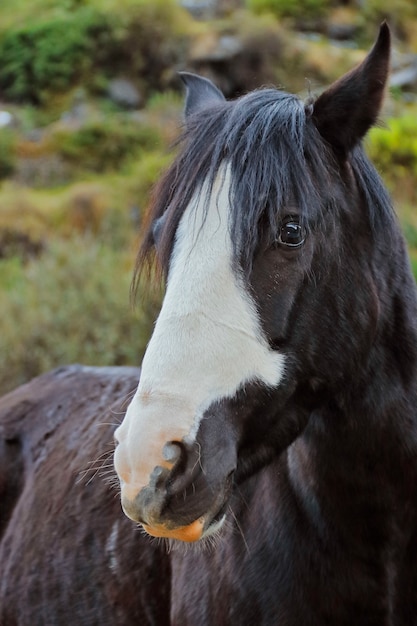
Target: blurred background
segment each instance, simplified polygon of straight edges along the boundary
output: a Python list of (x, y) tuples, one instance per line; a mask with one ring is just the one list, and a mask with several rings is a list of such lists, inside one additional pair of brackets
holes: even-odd
[(413, 267), (417, 276), (417, 2), (411, 0), (0, 0), (0, 394), (53, 367), (74, 362), (98, 365), (139, 364), (159, 306), (160, 292), (140, 287), (135, 308), (129, 304), (129, 286), (149, 190), (173, 157), (169, 149), (177, 135), (181, 121), (183, 97), (176, 71), (186, 69), (211, 77), (229, 98), (263, 85), (274, 85), (303, 96), (316, 93), (363, 58), (376, 36), (380, 22), (386, 17), (394, 32), (393, 74), (381, 126), (372, 130), (365, 146), (392, 193), (409, 246)]

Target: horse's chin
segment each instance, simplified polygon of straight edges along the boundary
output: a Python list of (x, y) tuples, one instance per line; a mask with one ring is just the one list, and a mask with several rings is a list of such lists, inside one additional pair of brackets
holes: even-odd
[(170, 528), (163, 524), (148, 524), (142, 523), (142, 526), (147, 533), (153, 537), (177, 540), (189, 543), (192, 543), (198, 541), (203, 537), (205, 524), (203, 518), (199, 518), (190, 524), (185, 526), (181, 526)]
[(200, 518), (188, 525), (174, 528), (169, 528), (165, 525), (159, 524), (150, 525), (142, 523), (141, 525), (145, 532), (152, 537), (169, 540), (170, 544), (174, 541), (174, 545), (181, 544), (189, 544), (204, 543), (206, 539), (211, 539), (215, 536), (219, 536), (227, 518), (223, 507), (217, 515), (209, 520)]
[[(211, 552), (218, 546), (224, 536), (224, 532), (227, 527), (226, 513), (223, 513), (220, 518), (213, 519), (205, 529), (200, 538), (196, 541), (191, 542), (182, 540), (164, 537), (159, 537), (155, 540), (162, 543), (168, 552), (175, 552), (179, 554), (186, 554), (190, 552), (195, 552), (199, 553), (204, 552)], [(151, 535), (149, 539), (154, 539)]]

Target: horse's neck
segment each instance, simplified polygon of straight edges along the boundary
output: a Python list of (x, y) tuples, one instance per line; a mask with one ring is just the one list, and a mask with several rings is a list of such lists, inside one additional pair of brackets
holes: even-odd
[[(388, 423), (370, 427), (359, 418), (343, 423), (340, 415), (318, 411), (313, 415), (303, 434), (273, 462), (242, 486), (237, 496), (236, 518), (239, 522), (235, 541), (239, 542), (239, 534), (245, 539), (239, 554), (247, 552), (247, 561), (241, 571), (252, 571), (261, 551), (262, 561), (270, 571), (278, 572), (271, 582), (276, 602), (285, 615), (286, 602), (305, 611), (305, 617), (294, 623), (318, 624), (334, 604), (335, 615), (343, 614), (338, 623), (352, 623), (347, 616), (352, 607), (356, 606), (355, 624), (394, 624), (388, 617), (402, 604), (414, 606), (414, 591), (407, 581), (414, 580), (417, 574), (417, 463), (415, 426), (409, 423), (410, 431), (387, 427)], [(367, 621), (370, 606), (373, 618)]]
[(286, 462), (289, 483), (307, 523), (314, 527), (317, 533), (341, 541), (351, 553), (381, 557), (385, 549), (392, 551), (405, 550), (415, 528), (417, 517), (417, 394), (415, 390), (405, 390), (398, 380), (392, 382), (392, 389), (379, 389), (379, 396), (385, 396), (385, 401), (373, 402), (378, 390), (370, 388), (383, 384), (376, 379), (371, 382), (367, 397), (356, 399), (351, 408), (323, 407), (312, 414), (303, 435), (287, 450)]
[(323, 396), (320, 405), (313, 411), (303, 434), (288, 450), (289, 477), (311, 487), (318, 499), (328, 500), (326, 506), (335, 508), (334, 514), (345, 515), (347, 510), (366, 511), (373, 515), (383, 515), (395, 510), (399, 512), (409, 504), (417, 509), (417, 360), (417, 304), (414, 280), (407, 268), (405, 259), (399, 258), (390, 278), (384, 285), (377, 333), (366, 364), (359, 365), (354, 376)]

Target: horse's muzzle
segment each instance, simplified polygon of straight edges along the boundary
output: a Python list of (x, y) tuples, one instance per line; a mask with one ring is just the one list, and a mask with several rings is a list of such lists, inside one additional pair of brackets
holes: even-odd
[[(148, 534), (157, 537), (162, 537), (189, 542), (197, 541), (207, 534), (211, 534), (213, 527), (218, 528), (224, 516), (221, 513), (229, 496), (235, 467), (234, 458), (227, 465), (211, 467), (209, 462), (205, 467), (200, 452), (200, 447), (197, 443), (189, 444), (182, 442), (170, 442), (165, 445), (164, 455), (174, 461), (172, 468), (156, 466), (150, 475), (148, 484), (144, 486), (135, 485), (120, 477), (121, 487), (122, 506), (126, 515), (133, 520), (140, 523)], [(118, 447), (116, 448), (115, 463), (117, 468)]]

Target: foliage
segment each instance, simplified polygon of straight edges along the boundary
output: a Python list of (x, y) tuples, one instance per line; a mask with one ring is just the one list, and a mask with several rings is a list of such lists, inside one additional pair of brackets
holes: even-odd
[(417, 117), (414, 110), (397, 117), (391, 118), (387, 121), (387, 128), (376, 127), (371, 131), (367, 145), (369, 155), (381, 172), (391, 191), (395, 193), (396, 197), (403, 199), (405, 194), (410, 200), (417, 200)]
[(44, 101), (50, 91), (60, 91), (66, 89), (77, 79), (85, 73), (94, 58), (95, 50), (105, 43), (111, 29), (106, 18), (96, 11), (88, 8), (82, 8), (77, 11), (67, 13), (54, 18), (34, 20), (7, 30), (0, 37), (0, 57), (2, 61), (0, 68), (0, 88), (6, 96), (12, 100), (38, 103)]
[(0, 282), (1, 286), (0, 309), (2, 328), (0, 335), (0, 394), (44, 371), (59, 365), (76, 362), (98, 365), (138, 365), (145, 347), (157, 309), (158, 298), (149, 294), (136, 312), (129, 307), (129, 285), (133, 261), (130, 255), (102, 245), (90, 237), (87, 236), (51, 242), (48, 254), (43, 255), (36, 261), (25, 265), (15, 257), (0, 263)]
[(142, 87), (152, 91), (159, 88), (167, 82), (172, 75), (172, 68), (183, 56), (188, 34), (190, 21), (185, 13), (174, 0), (136, 0), (135, 3), (128, 2), (123, 12), (118, 8), (114, 8), (115, 13), (112, 17), (114, 24), (111, 40), (107, 42), (106, 48), (101, 51), (100, 65), (107, 73), (124, 73), (128, 71), (130, 75), (141, 77), (147, 81), (142, 83)]
[(401, 32), (402, 30), (407, 29), (407, 24), (409, 21), (417, 18), (417, 5), (414, 0), (367, 0), (363, 5), (360, 15), (361, 19), (366, 23), (377, 24), (386, 19), (394, 30)]
[(53, 137), (56, 152), (72, 163), (83, 169), (99, 172), (119, 168), (125, 159), (133, 157), (143, 150), (153, 150), (161, 145), (160, 137), (157, 129), (143, 123), (139, 123), (126, 117), (112, 115), (102, 119), (98, 118), (89, 120), (79, 128), (75, 130), (70, 128), (60, 128), (54, 132)]
[(256, 13), (263, 13), (268, 12), (280, 17), (287, 17), (308, 19), (322, 17), (330, 5), (330, 0), (299, 0), (295, 2), (292, 0), (246, 0), (246, 4), (250, 10)]
[(10, 181), (4, 182), (0, 188), (0, 258), (3, 232), (14, 232), (16, 239), (27, 240), (34, 243), (47, 242), (55, 238), (72, 236), (76, 233), (94, 233), (100, 240), (123, 249), (130, 245), (133, 232), (140, 224), (142, 211), (149, 197), (150, 189), (160, 175), (162, 170), (167, 167), (172, 157), (167, 151), (157, 150), (151, 152), (147, 150), (142, 152), (118, 171), (107, 170), (105, 176), (97, 175), (81, 176), (72, 184), (60, 188), (40, 189), (26, 188)]
[(46, 17), (37, 17), (17, 23), (0, 33), (0, 88), (5, 96), (13, 101), (39, 103), (45, 103), (52, 92), (62, 92), (90, 76), (93, 89), (105, 84), (100, 78), (100, 73), (108, 77), (120, 73), (146, 77), (146, 86), (151, 89), (160, 85), (165, 73), (181, 52), (184, 44), (184, 34), (187, 22), (181, 9), (173, 0), (137, 0), (127, 3), (125, 12), (115, 5), (103, 12), (98, 2), (96, 9), (93, 2), (56, 2), (60, 10), (47, 12)]
[[(126, 181), (126, 191), (131, 199), (135, 198), (135, 206), (140, 207), (144, 207), (149, 199), (150, 191), (155, 182), (158, 180), (162, 173), (168, 166), (172, 159), (172, 155), (168, 153), (162, 154), (159, 152), (149, 152), (144, 155), (142, 159), (137, 161), (132, 165), (131, 174)], [(140, 210), (140, 219), (142, 214)]]
[(16, 162), (16, 135), (11, 129), (3, 128), (0, 132), (0, 180), (8, 177), (13, 174)]
[(417, 256), (415, 252), (416, 251), (412, 251), (410, 261), (411, 259), (411, 265), (414, 277), (417, 281)]
[[(29, 241), (40, 244), (48, 232), (49, 222), (45, 212), (38, 210), (38, 206), (28, 198), (28, 194), (20, 190), (18, 191), (15, 186), (8, 182), (1, 185), (0, 192), (0, 243), (4, 237), (4, 233), (10, 233), (14, 232), (16, 241), (20, 237), (22, 241), (26, 238)], [(0, 258), (7, 256), (0, 250)]]
[(405, 237), (407, 242), (412, 249), (417, 250), (417, 227), (413, 224), (405, 220), (403, 220), (402, 226)]

